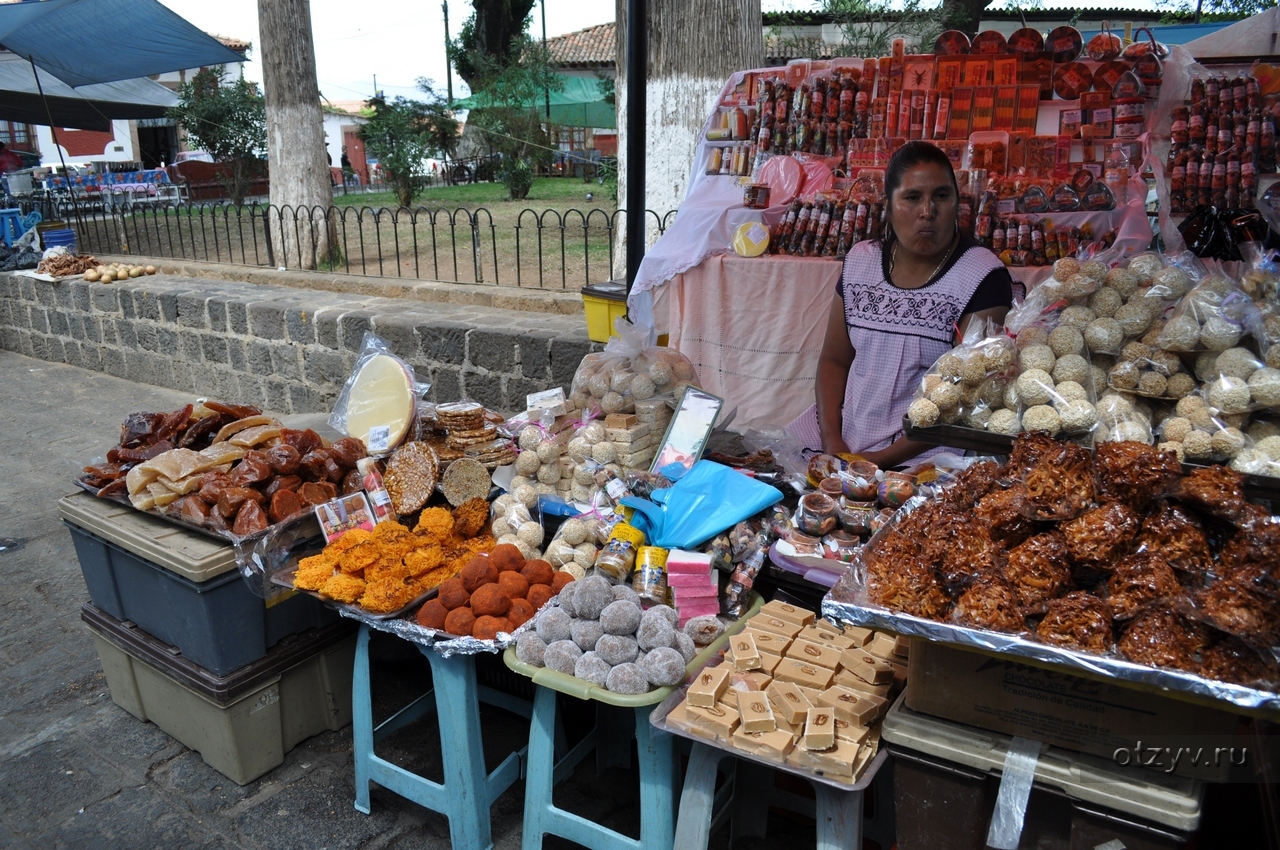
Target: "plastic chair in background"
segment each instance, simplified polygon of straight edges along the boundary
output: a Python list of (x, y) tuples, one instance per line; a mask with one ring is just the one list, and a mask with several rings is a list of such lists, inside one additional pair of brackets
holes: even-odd
[(23, 218), (20, 210), (16, 208), (0, 210), (0, 240), (3, 240), (7, 247), (11, 247), (29, 228), (24, 226)]

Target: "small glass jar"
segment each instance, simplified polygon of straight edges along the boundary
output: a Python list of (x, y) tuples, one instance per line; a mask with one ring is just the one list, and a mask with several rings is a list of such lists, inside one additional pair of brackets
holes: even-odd
[(843, 494), (843, 483), (841, 478), (835, 477), (824, 478), (820, 483), (819, 490), (824, 494), (830, 497), (834, 500), (838, 500)]
[(874, 501), (864, 502), (858, 502), (842, 499), (837, 512), (842, 527), (849, 533), (864, 536), (870, 534), (872, 529), (872, 519), (876, 512), (878, 506)]
[(816, 537), (821, 537), (829, 533), (836, 527), (838, 520), (835, 514), (836, 508), (836, 502), (830, 497), (822, 493), (813, 493), (802, 496), (797, 517), (797, 527), (805, 534)]
[(917, 488), (916, 478), (908, 473), (898, 472), (887, 472), (884, 480), (879, 483), (877, 494), (880, 502), (891, 508), (897, 508), (915, 495)]
[(877, 485), (876, 475), (878, 470), (875, 464), (868, 461), (856, 461), (841, 473), (842, 491), (844, 496), (848, 499), (856, 501), (867, 501), (875, 498)]

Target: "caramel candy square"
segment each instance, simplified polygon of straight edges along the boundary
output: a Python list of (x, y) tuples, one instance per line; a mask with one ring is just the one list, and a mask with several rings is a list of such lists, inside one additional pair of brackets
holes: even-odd
[(740, 721), (740, 715), (735, 709), (721, 702), (709, 708), (690, 706), (686, 707), (686, 718), (691, 725), (712, 734), (721, 739), (728, 739)]
[(696, 674), (694, 682), (689, 688), (687, 695), (689, 705), (706, 708), (714, 707), (724, 692), (727, 685), (730, 673), (729, 667), (725, 665), (721, 665), (705, 669)]
[(854, 646), (854, 640), (834, 630), (830, 630), (811, 625), (798, 634), (797, 639), (805, 640), (822, 645), (831, 646), (841, 652)]
[(733, 733), (732, 740), (733, 745), (741, 750), (781, 761), (794, 747), (794, 737), (787, 731), (776, 729), (770, 732), (748, 732), (741, 726)]
[(875, 632), (869, 628), (849, 626), (842, 629), (824, 618), (816, 621), (813, 626), (824, 631), (842, 634), (846, 638), (852, 641), (854, 646), (864, 646), (874, 638)]
[(815, 688), (823, 690), (829, 687), (833, 677), (833, 671), (827, 668), (792, 658), (783, 658), (773, 672), (773, 678), (793, 682), (802, 686)]
[(892, 660), (886, 661), (893, 669), (894, 686), (905, 686), (907, 680), (908, 670), (908, 664), (902, 663)]
[(760, 659), (757, 671), (772, 677), (781, 661), (783, 660), (781, 656), (766, 654), (760, 654)]
[[(761, 657), (753, 637), (748, 631), (730, 638), (732, 657), (735, 670), (746, 671), (757, 669), (760, 665)], [(889, 670), (890, 678), (893, 672)]]
[(794, 725), (802, 722), (808, 710), (812, 708), (812, 704), (795, 683), (775, 681), (769, 687), (766, 692), (777, 714), (786, 719), (789, 724)]
[(769, 632), (781, 635), (789, 639), (794, 638), (804, 627), (799, 624), (792, 623), (788, 621), (762, 613), (752, 617), (748, 622), (747, 628), (752, 630)]
[(789, 732), (797, 741), (803, 736), (803, 717), (798, 723), (792, 724), (779, 714), (775, 712), (775, 719), (778, 730)]
[(811, 625), (816, 618), (812, 611), (777, 600), (773, 600), (765, 604), (761, 609), (759, 616), (774, 617), (804, 627)]
[(819, 704), (834, 708), (838, 717), (856, 725), (865, 726), (878, 716), (886, 701), (877, 697), (838, 686), (833, 686), (823, 691), (819, 698)]
[(847, 669), (841, 669), (836, 672), (834, 679), (835, 684), (854, 690), (880, 697), (887, 697), (891, 690), (892, 684), (876, 685), (868, 683)]
[(775, 718), (768, 696), (763, 692), (745, 692), (738, 695), (738, 710), (743, 728), (748, 732), (769, 732), (777, 728)]
[(836, 716), (835, 725), (835, 733), (837, 738), (843, 740), (850, 741), (856, 744), (861, 744), (869, 740), (869, 728), (853, 724)]
[(808, 750), (825, 750), (834, 746), (836, 741), (835, 723), (836, 719), (834, 710), (828, 707), (812, 708), (807, 714), (804, 727), (803, 747)]
[(748, 628), (742, 633), (751, 634), (756, 643), (757, 649), (762, 653), (773, 655), (780, 657), (784, 655), (792, 640), (774, 632), (758, 631)]
[(896, 636), (895, 643), (895, 655), (905, 659), (909, 659), (910, 651), (911, 638), (907, 636)]
[(867, 651), (876, 656), (887, 661), (895, 661), (900, 662), (906, 660), (897, 654), (897, 640), (894, 636), (883, 633), (876, 633), (875, 637), (866, 646)]
[(840, 657), (840, 662), (845, 669), (868, 684), (877, 685), (891, 684), (894, 678), (894, 671), (891, 665), (862, 648), (856, 648), (845, 651)]
[(850, 742), (837, 739), (833, 746), (819, 750), (806, 748), (797, 754), (797, 761), (813, 770), (820, 772), (825, 776), (840, 777), (852, 777), (859, 755), (859, 746)]
[(792, 642), (785, 653), (785, 657), (792, 658), (809, 663), (818, 665), (834, 671), (840, 664), (841, 654), (835, 648), (798, 639)]
[(605, 422), (606, 429), (625, 429), (633, 426), (638, 422), (634, 414), (618, 413), (606, 415)]

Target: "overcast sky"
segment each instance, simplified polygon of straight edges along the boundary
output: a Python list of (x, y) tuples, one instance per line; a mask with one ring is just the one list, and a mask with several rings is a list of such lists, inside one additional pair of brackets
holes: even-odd
[[(376, 74), (378, 87), (389, 97), (415, 95), (414, 81), (419, 77), (433, 78), (442, 90), (445, 84), (444, 29), (441, 0), (361, 0), (355, 3), (332, 0), (312, 0), (311, 9), (319, 85), (322, 95), (331, 100), (356, 100), (371, 97)], [(200, 28), (213, 33), (248, 40), (255, 46), (250, 60), (258, 58), (259, 38), (256, 0), (160, 0), (164, 4)], [(541, 36), (542, 2), (546, 4), (546, 30), (548, 38), (613, 20), (613, 0), (541, 0), (534, 8), (534, 36)], [(456, 37), (459, 27), (472, 10), (470, 0), (454, 0), (449, 4), (450, 34)], [(813, 0), (764, 0), (764, 9), (813, 8), (821, 4)], [(261, 65), (251, 60), (244, 69), (250, 79), (262, 81)], [(467, 94), (465, 85), (455, 77), (455, 98)]]

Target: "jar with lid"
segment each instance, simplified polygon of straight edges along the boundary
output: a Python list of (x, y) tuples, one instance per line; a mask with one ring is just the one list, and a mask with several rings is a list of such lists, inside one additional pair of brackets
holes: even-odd
[(668, 597), (668, 586), (666, 564), (669, 550), (657, 547), (645, 546), (639, 548), (636, 555), (632, 587), (641, 600), (655, 604), (666, 604)]
[(615, 525), (606, 542), (597, 556), (594, 566), (594, 573), (603, 577), (612, 584), (617, 585), (625, 582), (633, 569), (638, 551), (647, 542), (644, 533), (627, 522), (623, 521)]
[(835, 528), (838, 520), (835, 514), (836, 508), (836, 502), (830, 497), (822, 493), (811, 493), (801, 497), (797, 520), (797, 526), (803, 533), (816, 537), (820, 537), (829, 533)]

